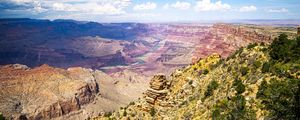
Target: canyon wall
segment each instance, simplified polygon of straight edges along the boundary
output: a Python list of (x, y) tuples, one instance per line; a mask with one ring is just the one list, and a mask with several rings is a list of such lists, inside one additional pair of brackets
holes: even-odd
[(0, 93), (0, 110), (8, 119), (12, 118), (17, 119), (50, 119), (58, 117), (80, 109), (84, 105), (92, 102), (97, 94), (99, 93), (99, 85), (93, 75), (94, 74), (92, 70), (80, 68), (71, 68), (66, 70), (55, 68), (45, 65), (32, 69), (24, 65), (14, 64), (10, 65), (1, 66), (0, 71), (1, 90)]

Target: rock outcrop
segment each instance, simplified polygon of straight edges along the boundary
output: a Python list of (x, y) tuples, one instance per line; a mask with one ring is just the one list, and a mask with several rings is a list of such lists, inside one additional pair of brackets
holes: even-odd
[(165, 98), (167, 94), (167, 90), (168, 86), (166, 76), (162, 75), (155, 75), (150, 82), (150, 88), (146, 90), (145, 96), (146, 94), (145, 99), (149, 104), (155, 105), (156, 104), (160, 105), (161, 101)]

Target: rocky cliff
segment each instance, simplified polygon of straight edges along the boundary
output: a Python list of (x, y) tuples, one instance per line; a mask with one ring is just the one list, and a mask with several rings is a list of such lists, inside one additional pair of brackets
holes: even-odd
[(71, 68), (66, 70), (55, 68), (45, 65), (35, 68), (31, 69), (24, 65), (14, 64), (12, 65), (6, 65), (1, 67), (0, 74), (1, 87), (0, 96), (1, 106), (0, 110), (7, 118), (28, 119), (49, 119), (64, 115), (76, 110), (80, 109), (82, 105), (87, 104), (93, 101), (97, 93), (99, 93), (99, 86), (95, 79), (93, 71), (88, 69), (78, 68)]
[[(27, 119), (31, 120), (44, 119), (67, 119), (78, 120), (85, 119), (103, 114), (103, 113), (114, 110), (129, 103), (129, 102), (137, 99), (142, 93), (146, 89), (145, 82), (147, 82), (145, 77), (139, 76), (137, 79), (133, 74), (128, 72), (126, 76), (120, 76), (116, 79), (100, 71), (78, 67), (63, 69), (51, 67), (47, 65), (43, 65), (35, 68), (30, 68), (25, 65), (17, 64), (12, 64), (10, 65), (0, 66), (0, 111), (6, 119)], [(129, 81), (127, 77), (132, 77)]]

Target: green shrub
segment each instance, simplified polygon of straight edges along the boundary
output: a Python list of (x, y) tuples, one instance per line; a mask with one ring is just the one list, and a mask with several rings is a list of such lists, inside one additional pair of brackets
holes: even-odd
[(241, 71), (242, 76), (245, 76), (248, 72), (249, 68), (247, 67), (242, 67), (240, 73)]
[(268, 96), (270, 95), (270, 90), (268, 89), (268, 85), (266, 80), (263, 80), (260, 85), (258, 91), (256, 95), (257, 98), (261, 98), (264, 99)]
[(271, 63), (267, 62), (263, 64), (262, 69), (262, 73), (266, 73), (270, 71), (270, 64)]
[(270, 47), (271, 49), (269, 53), (270, 57), (275, 60), (283, 60), (287, 59), (285, 57), (289, 54), (288, 45), (289, 43), (288, 36), (284, 34), (281, 34), (278, 38), (274, 38), (276, 39), (271, 43)]
[(262, 48), (261, 51), (263, 52), (267, 52), (268, 50), (268, 48)]
[(271, 68), (271, 72), (277, 74), (279, 76), (285, 76), (285, 77), (289, 76), (288, 72), (287, 71), (291, 69), (291, 68), (290, 64), (285, 64), (278, 62), (276, 63), (274, 63)]
[(125, 110), (124, 109), (123, 116), (127, 116), (127, 111)]
[(240, 55), (242, 53), (243, 49), (242, 47), (237, 50), (232, 54), (228, 57), (227, 58), (226, 60), (232, 59), (236, 57), (236, 55)]
[(137, 115), (133, 113), (132, 112), (131, 117), (135, 117)]
[(249, 44), (247, 47), (247, 49), (251, 49), (258, 45), (257, 43), (251, 43), (253, 44)]
[(156, 114), (156, 111), (154, 107), (153, 106), (150, 110), (150, 115), (153, 116)]
[(193, 80), (189, 80), (188, 83), (190, 85), (194, 84), (193, 83)]
[(298, 79), (291, 79), (279, 80), (271, 79), (269, 85), (266, 81), (262, 81), (261, 85), (259, 86), (259, 90), (257, 93), (257, 98), (262, 100), (263, 108), (264, 109), (270, 112), (269, 117), (275, 119), (288, 119), (290, 120), (295, 119), (300, 119), (299, 112), (300, 114), (300, 104), (299, 100), (300, 96), (300, 80)]
[(213, 95), (213, 92), (216, 88), (217, 90), (218, 85), (219, 85), (217, 81), (213, 80), (212, 80), (207, 87), (207, 88), (204, 94), (205, 96), (205, 98), (210, 96)]
[(0, 113), (0, 120), (5, 120), (5, 119), (1, 112)]
[(257, 68), (259, 68), (260, 67), (262, 63), (259, 61), (255, 61), (254, 63), (254, 67)]
[(112, 112), (105, 112), (104, 117), (110, 117), (112, 114)]
[(298, 37), (294, 40), (290, 40), (286, 34), (282, 34), (272, 42), (270, 46), (269, 45), (270, 50), (269, 54), (272, 59), (272, 60), (279, 61), (283, 61), (287, 62), (292, 61), (299, 61), (300, 55), (300, 37)]
[(224, 99), (220, 101), (215, 105), (214, 106), (212, 114), (212, 119), (215, 120), (254, 120), (255, 118), (255, 114), (254, 110), (251, 109), (246, 107), (246, 102), (244, 96), (240, 95), (238, 95), (229, 100), (228, 99)]
[(135, 105), (135, 102), (130, 102), (129, 105)]
[(233, 83), (233, 86), (237, 92), (237, 94), (243, 94), (241, 93), (245, 92), (245, 86), (242, 82), (241, 80), (237, 79), (235, 79)]
[(204, 75), (208, 74), (209, 72), (208, 68), (207, 70), (206, 68), (203, 72)]

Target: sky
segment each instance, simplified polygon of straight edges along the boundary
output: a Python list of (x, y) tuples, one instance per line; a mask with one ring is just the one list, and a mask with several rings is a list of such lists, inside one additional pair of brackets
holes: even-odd
[(71, 19), (83, 21), (110, 22), (181, 22), (179, 21), (188, 22), (223, 20), (231, 20), (254, 19), (300, 19), (300, 0), (0, 0), (0, 18), (24, 18), (47, 19), (53, 20), (56, 19)]

